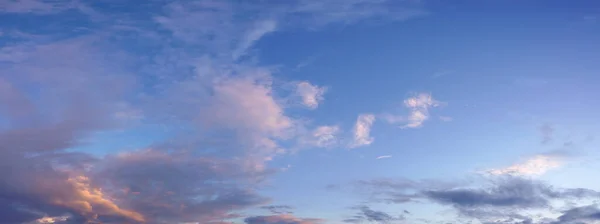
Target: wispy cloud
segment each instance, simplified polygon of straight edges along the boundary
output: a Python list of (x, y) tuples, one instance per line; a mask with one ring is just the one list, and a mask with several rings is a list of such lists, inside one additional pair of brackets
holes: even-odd
[(428, 93), (420, 93), (404, 100), (404, 105), (409, 111), (409, 115), (405, 116), (397, 115), (385, 114), (380, 116), (389, 123), (394, 124), (402, 123), (401, 128), (418, 128), (422, 126), (425, 121), (429, 119), (430, 116), (429, 113), (430, 108), (440, 106), (442, 103), (436, 100)]
[(275, 214), (289, 214), (294, 213), (290, 211), (294, 208), (293, 207), (285, 205), (271, 205), (269, 206), (263, 206), (260, 208), (268, 210), (272, 213)]
[(296, 93), (302, 100), (302, 104), (306, 107), (312, 109), (316, 109), (319, 105), (324, 99), (323, 95), (324, 95), (328, 88), (324, 87), (320, 87), (315, 85), (310, 84), (309, 82), (303, 81), (304, 82), (299, 82), (296, 87)]
[(539, 129), (540, 133), (542, 137), (542, 144), (546, 144), (552, 141), (554, 136), (553, 137), (554, 132), (554, 128), (549, 124), (543, 124)]
[(380, 159), (385, 159), (393, 157), (390, 155), (382, 155), (384, 156), (379, 156), (375, 158), (379, 160)]
[(488, 173), (494, 175), (522, 175), (535, 176), (544, 174), (550, 170), (558, 168), (565, 164), (566, 157), (559, 154), (543, 154), (539, 155), (536, 155), (520, 163), (514, 164), (510, 166), (504, 168), (492, 169), (485, 171)]
[(0, 2), (0, 12), (11, 13), (17, 13), (40, 14), (49, 14), (58, 13), (62, 11), (73, 7), (76, 5), (74, 1), (52, 1), (30, 0), (9, 0)]
[(358, 116), (358, 117), (353, 129), (353, 139), (349, 146), (351, 148), (355, 148), (371, 144), (374, 140), (374, 138), (370, 136), (371, 128), (375, 120), (375, 116), (372, 114), (362, 114)]
[(302, 146), (313, 147), (327, 148), (335, 146), (339, 143), (338, 140), (338, 136), (340, 132), (340, 128), (337, 126), (319, 126), (312, 131), (306, 135), (300, 138), (300, 143)]
[(242, 39), (240, 42), (238, 47), (234, 51), (232, 56), (235, 61), (240, 57), (247, 53), (248, 49), (257, 41), (263, 37), (263, 36), (276, 30), (277, 22), (274, 20), (267, 20), (261, 21), (256, 23), (248, 32), (244, 34)]

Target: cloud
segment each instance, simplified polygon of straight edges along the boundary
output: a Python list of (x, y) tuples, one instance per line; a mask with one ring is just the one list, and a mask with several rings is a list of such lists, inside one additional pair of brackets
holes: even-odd
[(540, 132), (542, 136), (542, 144), (546, 144), (552, 141), (553, 139), (554, 128), (549, 124), (543, 124), (539, 129)]
[(382, 155), (384, 156), (379, 156), (375, 158), (379, 160), (380, 159), (385, 159), (393, 157), (390, 155)]
[(307, 218), (298, 218), (292, 215), (288, 214), (282, 214), (282, 215), (260, 216), (249, 217), (245, 219), (244, 220), (246, 224), (318, 224), (325, 223), (325, 221), (321, 219)]
[(551, 199), (574, 199), (600, 196), (600, 194), (592, 190), (584, 189), (556, 189), (542, 182), (527, 179), (510, 177), (499, 179), (493, 182), (491, 187), (483, 189), (470, 189), (466, 188), (442, 190), (430, 190), (424, 191), (424, 195), (428, 198), (443, 204), (449, 204), (461, 207), (483, 207), (481, 206), (501, 207), (538, 208), (548, 206)]
[[(0, 112), (3, 119), (0, 131), (0, 163), (12, 168), (0, 170), (0, 223), (29, 223), (33, 222), (82, 223), (90, 222), (113, 223), (219, 223), (239, 217), (242, 210), (267, 204), (269, 199), (258, 194), (259, 184), (273, 172), (267, 162), (286, 150), (283, 146), (295, 143), (300, 137), (296, 130), (312, 130), (315, 145), (327, 146), (333, 143), (337, 126), (304, 127), (288, 114), (277, 83), (273, 82), (273, 69), (251, 60), (253, 46), (267, 34), (283, 29), (316, 28), (335, 23), (352, 23), (371, 18), (391, 20), (401, 20), (420, 13), (419, 6), (396, 5), (393, 1), (368, 2), (362, 1), (297, 1), (282, 5), (265, 2), (254, 4), (215, 0), (155, 2), (135, 5), (119, 4), (120, 10), (111, 10), (113, 2), (100, 8), (77, 1), (50, 1), (21, 0), (0, 2), (0, 12), (37, 23), (33, 24), (14, 23), (14, 31), (3, 32), (1, 37), (11, 39), (0, 50)], [(123, 118), (141, 118), (137, 125), (155, 125), (170, 130), (166, 140), (152, 142), (150, 148), (97, 157), (82, 151), (88, 142), (82, 140), (103, 132), (123, 131)], [(300, 87), (303, 101), (310, 108), (317, 108), (326, 89), (306, 82)], [(249, 220), (280, 220), (292, 223), (322, 223), (322, 220), (297, 218), (290, 215), (251, 217)], [(372, 115), (363, 122), (361, 144), (372, 141), (368, 129), (374, 119)], [(77, 18), (78, 24), (55, 24), (63, 18)], [(121, 149), (109, 147), (100, 142), (95, 145), (110, 151)], [(282, 80), (287, 84), (299, 82)]]
[(556, 221), (551, 224), (555, 224), (586, 223), (588, 223), (584, 221), (588, 221), (592, 223), (600, 221), (600, 210), (597, 206), (593, 205), (588, 205), (590, 206), (585, 206), (573, 208), (566, 211), (560, 216), (559, 216), (557, 221)]
[(352, 209), (358, 210), (357, 214), (352, 217), (354, 218), (344, 220), (344, 222), (351, 223), (361, 223), (365, 221), (369, 222), (384, 223), (390, 223), (396, 221), (404, 220), (404, 217), (400, 215), (401, 216), (393, 216), (385, 212), (379, 211), (374, 210), (367, 206), (363, 205), (364, 206), (357, 206)]
[(406, 128), (414, 128), (421, 127), (423, 122), (429, 118), (429, 108), (438, 106), (440, 103), (433, 99), (430, 94), (425, 93), (421, 93), (416, 96), (409, 98), (404, 101), (404, 105), (411, 110), (411, 112), (407, 119), (408, 123), (401, 127)]
[(353, 129), (353, 139), (349, 146), (351, 148), (355, 148), (371, 144), (374, 140), (374, 138), (370, 136), (371, 127), (375, 120), (375, 116), (371, 114), (362, 114), (358, 116), (358, 117), (355, 125)]
[(380, 18), (390, 20), (398, 20), (402, 21), (407, 19), (425, 15), (428, 13), (421, 9), (419, 3), (409, 1), (405, 2), (401, 2), (386, 0), (377, 1), (359, 0), (341, 1), (337, 0), (315, 1), (309, 0), (300, 0), (297, 5), (289, 10), (294, 17), (308, 15), (312, 15), (312, 17), (301, 19), (302, 22), (314, 26), (322, 26), (330, 24), (350, 24), (372, 18)]
[[(24, 223), (33, 221), (46, 217), (54, 217), (69, 214), (69, 220), (92, 221), (117, 220), (121, 222), (140, 222), (146, 220), (143, 215), (121, 204), (93, 182), (87, 172), (91, 164), (98, 160), (85, 153), (65, 151), (82, 143), (80, 138), (101, 129), (117, 128), (111, 117), (116, 108), (114, 103), (119, 98), (130, 77), (120, 65), (106, 66), (121, 57), (102, 57), (112, 55), (110, 51), (102, 50), (87, 44), (92, 38), (76, 38), (67, 41), (27, 46), (20, 43), (0, 49), (7, 55), (1, 60), (0, 72), (2, 79), (2, 91), (10, 94), (2, 99), (10, 103), (3, 105), (3, 112), (9, 114), (9, 125), (0, 131), (0, 151), (1, 163), (11, 167), (11, 169), (0, 172), (0, 199), (4, 205), (0, 209), (0, 223)], [(26, 91), (35, 87), (36, 92)], [(14, 61), (12, 55), (19, 55)]]
[(267, 20), (261, 21), (256, 23), (251, 30), (244, 34), (238, 48), (234, 50), (233, 55), (233, 59), (236, 60), (240, 57), (244, 55), (247, 51), (253, 44), (255, 42), (262, 38), (265, 35), (274, 31), (275, 31), (277, 22), (273, 20)]
[[(558, 188), (541, 181), (512, 176), (505, 176), (486, 179), (480, 179), (484, 182), (475, 181), (463, 182), (443, 182), (432, 180), (415, 181), (406, 179), (379, 179), (358, 181), (354, 184), (360, 192), (368, 192), (370, 202), (379, 202), (399, 204), (404, 203), (425, 203), (432, 202), (437, 204), (450, 206), (458, 212), (459, 216), (468, 220), (477, 220), (482, 223), (527, 223), (541, 218), (530, 215), (535, 211), (546, 210), (551, 213), (555, 213), (554, 206), (559, 205), (579, 204), (587, 201), (591, 201), (600, 196), (600, 192), (594, 190), (582, 188)], [(547, 221), (538, 223), (548, 224), (553, 222)], [(351, 221), (360, 221), (356, 216)], [(458, 222), (463, 223), (468, 222), (464, 220)]]
[(119, 186), (119, 188), (112, 188), (112, 195), (121, 199), (122, 203), (136, 210), (152, 220), (160, 220), (165, 223), (204, 221), (208, 222), (236, 216), (233, 212), (246, 208), (267, 203), (268, 199), (260, 196), (252, 190), (251, 185), (254, 179), (242, 169), (243, 165), (234, 161), (209, 157), (196, 157), (184, 152), (167, 153), (161, 150), (148, 149), (139, 151), (124, 153), (110, 157), (97, 166), (96, 178), (105, 182), (106, 186)]
[(392, 124), (402, 123), (404, 124), (399, 127), (404, 128), (418, 128), (422, 126), (425, 121), (429, 119), (429, 109), (441, 105), (441, 102), (434, 100), (430, 94), (426, 93), (419, 93), (419, 94), (404, 100), (404, 106), (409, 109), (410, 112), (408, 116), (403, 116), (387, 114), (382, 115), (383, 119)]
[(296, 90), (296, 94), (301, 97), (302, 101), (302, 104), (306, 107), (310, 109), (316, 109), (320, 103), (324, 100), (323, 96), (327, 89), (325, 87), (321, 87), (313, 85), (308, 82), (299, 82), (297, 85)]
[(337, 126), (319, 126), (312, 131), (306, 135), (300, 138), (300, 144), (303, 146), (314, 147), (327, 148), (336, 146), (338, 143), (338, 136), (340, 132), (340, 128)]
[(271, 205), (269, 206), (262, 206), (261, 208), (268, 210), (272, 213), (275, 214), (290, 214), (294, 212), (289, 211), (293, 209), (293, 207), (285, 205)]
[(29, 0), (11, 0), (0, 2), (0, 12), (11, 13), (44, 14), (52, 14), (57, 13), (75, 6), (72, 1), (51, 1)]
[(485, 171), (492, 175), (522, 175), (535, 176), (544, 174), (550, 170), (559, 168), (565, 163), (566, 157), (560, 154), (539, 154), (541, 155), (536, 155), (520, 163), (515, 164), (508, 167), (496, 169), (492, 169)]

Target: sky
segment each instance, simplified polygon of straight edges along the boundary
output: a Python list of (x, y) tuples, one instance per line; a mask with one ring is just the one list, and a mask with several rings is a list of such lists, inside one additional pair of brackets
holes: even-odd
[(239, 0), (156, 0), (134, 1), (104, 0), (0, 0), (0, 224), (369, 224), (600, 224), (599, 140), (600, 136), (600, 2), (585, 0)]

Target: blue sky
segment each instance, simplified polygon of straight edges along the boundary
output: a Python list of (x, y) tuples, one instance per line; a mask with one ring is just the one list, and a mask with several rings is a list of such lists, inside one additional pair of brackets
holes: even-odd
[(517, 0), (476, 1), (472, 0), (321, 0), (257, 1), (210, 0), (166, 1), (4, 0), (0, 2), (0, 167), (0, 223), (14, 224), (69, 223), (225, 224), (422, 223), (575, 224), (600, 222), (600, 184), (594, 178), (600, 165), (598, 148), (600, 61), (600, 4), (593, 1)]

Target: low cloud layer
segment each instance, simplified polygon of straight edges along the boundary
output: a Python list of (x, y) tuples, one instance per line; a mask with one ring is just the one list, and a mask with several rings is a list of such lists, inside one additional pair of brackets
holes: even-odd
[(321, 224), (325, 223), (324, 220), (311, 218), (298, 218), (292, 215), (286, 214), (282, 215), (261, 216), (249, 217), (244, 220), (246, 224)]
[[(505, 176), (505, 177), (489, 179), (482, 183), (472, 186), (459, 183), (447, 183), (427, 181), (395, 180), (385, 179), (356, 182), (356, 186), (363, 191), (370, 192), (372, 202), (382, 202), (399, 204), (414, 203), (426, 203), (431, 202), (451, 207), (467, 220), (477, 220), (483, 223), (496, 223), (491, 220), (514, 220), (501, 223), (527, 223), (527, 219), (531, 223), (572, 223), (560, 219), (556, 221), (547, 221), (554, 220), (550, 216), (543, 220), (529, 215), (531, 211), (543, 210), (556, 211), (554, 207), (557, 202), (569, 204), (570, 203), (589, 202), (600, 197), (600, 192), (589, 189), (579, 188), (556, 188), (541, 181), (524, 178)], [(567, 217), (571, 214), (578, 218), (572, 220), (584, 220), (593, 218), (593, 213), (595, 206), (590, 206), (582, 213), (566, 212), (562, 215)]]

